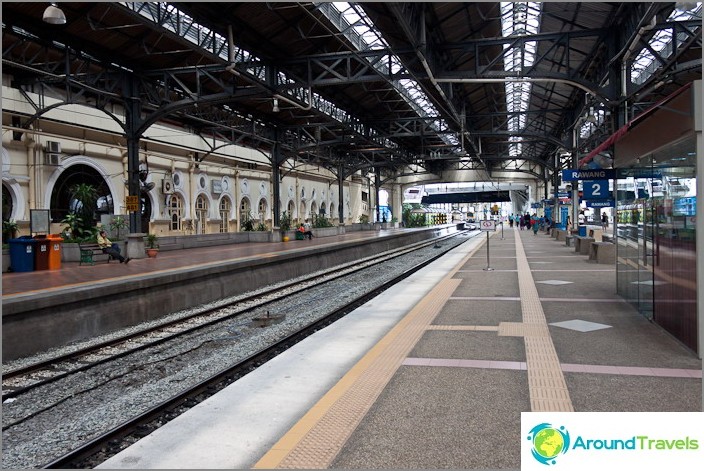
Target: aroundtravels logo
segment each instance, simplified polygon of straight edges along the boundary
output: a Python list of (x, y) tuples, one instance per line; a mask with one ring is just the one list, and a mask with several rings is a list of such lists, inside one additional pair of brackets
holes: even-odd
[(521, 445), (521, 471), (545, 471), (549, 470), (582, 471), (591, 471), (603, 469), (701, 469), (704, 461), (704, 412), (547, 412), (521, 412), (521, 432), (516, 437)]
[(539, 462), (546, 465), (556, 464), (556, 459), (559, 455), (568, 452), (570, 445), (570, 436), (563, 425), (558, 428), (554, 428), (550, 423), (541, 423), (530, 430), (527, 440), (532, 441), (532, 456)]

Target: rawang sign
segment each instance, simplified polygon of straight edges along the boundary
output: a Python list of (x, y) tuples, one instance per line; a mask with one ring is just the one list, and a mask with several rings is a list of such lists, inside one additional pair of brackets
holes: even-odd
[(591, 180), (607, 180), (616, 178), (616, 169), (587, 170), (581, 170), (569, 169), (567, 170), (562, 170), (562, 181)]

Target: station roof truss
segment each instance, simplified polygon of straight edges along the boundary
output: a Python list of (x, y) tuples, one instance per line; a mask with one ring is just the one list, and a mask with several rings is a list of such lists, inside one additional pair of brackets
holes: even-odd
[[(626, 118), (695, 79), (701, 79), (701, 3), (686, 4), (651, 2), (364, 2), (360, 3), (286, 2), (60, 2), (68, 21), (65, 25), (47, 25), (41, 21), (45, 3), (3, 2), (3, 74), (9, 74), (35, 107), (35, 115), (22, 116), (22, 126), (28, 128), (48, 110), (42, 97), (60, 98), (64, 103), (80, 103), (106, 111), (128, 132), (140, 137), (150, 125), (161, 121), (180, 126), (214, 144), (203, 160), (223, 145), (236, 144), (271, 153), (276, 164), (288, 160), (319, 165), (344, 175), (376, 169), (387, 177), (407, 174), (409, 165), (440, 178), (445, 170), (483, 170), (491, 179), (520, 172), (544, 180), (569, 163), (564, 150), (585, 153), (621, 126)], [(572, 130), (589, 112), (599, 117), (575, 145)]]

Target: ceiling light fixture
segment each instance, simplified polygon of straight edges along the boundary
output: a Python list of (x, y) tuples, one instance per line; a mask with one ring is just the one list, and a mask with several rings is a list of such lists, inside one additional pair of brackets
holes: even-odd
[(279, 99), (275, 98), (273, 100), (273, 106), (272, 111), (275, 112), (279, 112), (280, 110), (278, 100)]
[(49, 24), (53, 24), (60, 25), (66, 24), (66, 17), (64, 13), (55, 3), (51, 3), (45, 10), (43, 14), (43, 21)]

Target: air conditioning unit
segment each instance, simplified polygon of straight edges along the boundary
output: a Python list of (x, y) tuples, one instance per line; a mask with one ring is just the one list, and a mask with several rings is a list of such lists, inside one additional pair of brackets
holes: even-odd
[(174, 186), (173, 181), (171, 177), (165, 177), (162, 181), (162, 193), (165, 194), (172, 194), (174, 190)]
[(45, 165), (52, 166), (59, 166), (61, 162), (61, 158), (60, 154), (56, 153), (46, 153), (45, 156)]
[(46, 152), (60, 154), (61, 152), (61, 146), (60, 142), (54, 141), (47, 141), (46, 146)]

